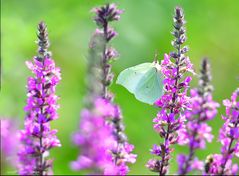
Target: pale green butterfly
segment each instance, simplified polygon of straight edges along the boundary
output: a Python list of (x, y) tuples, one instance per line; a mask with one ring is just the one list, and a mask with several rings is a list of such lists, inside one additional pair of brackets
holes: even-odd
[(121, 85), (125, 87), (127, 90), (135, 95), (136, 99), (142, 102), (152, 105), (158, 99), (163, 95), (163, 76), (161, 72), (161, 67), (159, 63), (156, 60), (152, 63), (145, 63), (134, 66), (126, 69), (121, 72), (118, 77), (116, 83)]

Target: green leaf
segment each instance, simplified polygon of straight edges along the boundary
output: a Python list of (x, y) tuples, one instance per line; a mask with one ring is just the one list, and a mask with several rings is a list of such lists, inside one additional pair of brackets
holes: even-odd
[(121, 72), (118, 77), (116, 83), (121, 85), (125, 87), (127, 90), (135, 95), (136, 99), (140, 101), (151, 105), (158, 99), (163, 95), (163, 78), (162, 74), (160, 70), (160, 66), (157, 61), (152, 63), (145, 63), (134, 66), (126, 69)]

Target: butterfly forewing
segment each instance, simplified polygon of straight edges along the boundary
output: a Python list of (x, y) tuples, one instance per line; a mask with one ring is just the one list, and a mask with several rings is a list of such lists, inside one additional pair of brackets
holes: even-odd
[(136, 88), (139, 83), (139, 82), (147, 71), (151, 68), (152, 63), (145, 63), (132, 67), (128, 68), (121, 72), (117, 79), (116, 83), (121, 85), (128, 89), (130, 92), (134, 94)]

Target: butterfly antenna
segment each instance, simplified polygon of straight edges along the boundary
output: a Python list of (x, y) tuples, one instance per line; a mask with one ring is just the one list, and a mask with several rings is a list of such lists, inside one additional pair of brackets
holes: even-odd
[(159, 52), (156, 50), (155, 49), (154, 62), (157, 63), (158, 61), (158, 57), (159, 53), (158, 55)]

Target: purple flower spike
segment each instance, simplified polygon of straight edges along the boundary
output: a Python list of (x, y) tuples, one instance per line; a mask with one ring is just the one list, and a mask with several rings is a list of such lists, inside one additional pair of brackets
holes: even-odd
[[(98, 34), (102, 34), (105, 42), (103, 42), (103, 51), (101, 61), (102, 78), (101, 79), (102, 87), (102, 91), (101, 96), (105, 102), (102, 107), (109, 112), (113, 112), (107, 108), (107, 103), (112, 105), (113, 97), (112, 93), (108, 92), (108, 88), (111, 83), (113, 79), (113, 75), (111, 72), (111, 66), (110, 61), (119, 55), (115, 49), (108, 46), (110, 40), (112, 40), (117, 34), (114, 29), (109, 26), (109, 22), (120, 20), (120, 15), (124, 12), (121, 10), (119, 10), (115, 4), (108, 4), (97, 9), (96, 7), (93, 11), (97, 14), (94, 19), (96, 23), (100, 29), (97, 30)], [(113, 105), (115, 110), (114, 115), (109, 114), (107, 120), (106, 118), (106, 123), (112, 127), (112, 133), (116, 141), (116, 148), (111, 150), (113, 159), (113, 163), (115, 163), (115, 167), (118, 168), (118, 172), (113, 172), (111, 173), (108, 169), (107, 174), (115, 174), (126, 175), (129, 170), (126, 164), (127, 162), (134, 163), (136, 160), (136, 155), (132, 154), (131, 153), (134, 147), (127, 142), (127, 138), (124, 132), (124, 126), (119, 106)]]
[(118, 52), (113, 48), (109, 47), (108, 48), (108, 44), (117, 34), (114, 30), (114, 29), (109, 26), (109, 23), (113, 21), (117, 21), (120, 19), (120, 15), (124, 12), (123, 11), (116, 8), (118, 7), (114, 4), (108, 4), (106, 5), (101, 7), (95, 8), (91, 11), (95, 12), (96, 16), (94, 18), (95, 21), (99, 28), (99, 29), (96, 30), (96, 34), (101, 34), (103, 39), (102, 43), (101, 41), (103, 51), (101, 60), (102, 78), (101, 82), (102, 82), (103, 89), (102, 93), (102, 97), (109, 99), (113, 98), (112, 97), (112, 94), (108, 92), (108, 88), (107, 88), (111, 83), (113, 79), (113, 75), (114, 74), (110, 73), (111, 69), (111, 65), (109, 64), (110, 60), (114, 59), (114, 58), (119, 56)]
[(233, 92), (232, 97), (231, 95), (231, 100), (224, 100), (223, 103), (226, 108), (226, 116), (222, 116), (222, 119), (225, 121), (219, 133), (219, 141), (220, 141), (222, 145), (221, 150), (221, 154), (219, 154), (209, 155), (207, 158), (205, 168), (205, 173), (211, 175), (237, 175), (238, 173), (238, 165), (232, 163), (232, 158), (235, 156), (239, 157), (239, 103), (239, 88), (237, 88), (237, 90)]
[(115, 146), (115, 141), (112, 135), (112, 131), (111, 127), (105, 124), (105, 118), (107, 111), (101, 111), (103, 105), (96, 102), (102, 100), (97, 99), (94, 104), (91, 111), (86, 109), (82, 111), (81, 116), (80, 130), (74, 134), (73, 139), (76, 145), (81, 146), (81, 154), (76, 161), (72, 162), (71, 165), (72, 169), (77, 170), (96, 168), (98, 168), (102, 173), (105, 169), (110, 168), (115, 166), (112, 162), (110, 150)]
[(61, 78), (60, 73), (60, 69), (56, 67), (54, 62), (51, 58), (51, 55), (48, 51), (49, 43), (48, 39), (48, 35), (46, 25), (41, 21), (38, 26), (38, 56), (34, 57), (32, 62), (28, 61), (26, 63), (27, 67), (31, 70), (34, 75), (33, 77), (29, 77), (27, 87), (28, 91), (27, 96), (27, 104), (24, 109), (27, 114), (25, 118), (25, 129), (19, 132), (19, 138), (22, 144), (20, 150), (18, 154), (20, 163), (19, 168), (19, 175), (45, 175), (52, 174), (52, 161), (46, 158), (49, 154), (49, 150), (52, 148), (61, 146), (60, 142), (56, 136), (57, 130), (52, 130), (50, 127), (50, 121), (54, 120), (58, 118), (57, 112), (56, 112), (59, 107), (57, 104), (58, 97), (55, 94), (55, 89)]
[(174, 149), (170, 146), (177, 143), (186, 143), (188, 139), (177, 134), (185, 132), (185, 127), (184, 123), (185, 119), (184, 110), (189, 109), (189, 98), (186, 96), (190, 81), (191, 81), (191, 77), (182, 78), (186, 72), (193, 72), (191, 63), (188, 57), (184, 55), (188, 49), (186, 46), (182, 47), (182, 45), (186, 40), (184, 24), (185, 24), (183, 12), (181, 8), (176, 7), (175, 11), (174, 24), (174, 30), (172, 33), (175, 37), (172, 43), (173, 47), (177, 50), (169, 55), (165, 54), (164, 59), (161, 63), (161, 70), (164, 76), (164, 95), (160, 99), (155, 102), (155, 105), (161, 108), (157, 116), (153, 121), (155, 131), (165, 140), (159, 145), (155, 145), (151, 151), (152, 154), (159, 159), (151, 159), (146, 165), (151, 171), (160, 173), (158, 175), (164, 175), (168, 172), (169, 161), (171, 157), (170, 154)]
[[(112, 134), (116, 133), (114, 123), (107, 124), (106, 122), (110, 117), (112, 121), (119, 119), (118, 106), (114, 105), (107, 99), (97, 98), (94, 103), (90, 111), (87, 109), (83, 110), (81, 114), (80, 130), (73, 135), (73, 140), (75, 144), (81, 147), (81, 154), (76, 161), (71, 162), (71, 168), (74, 170), (92, 169), (97, 168), (99, 172), (91, 174), (95, 174), (116, 175), (125, 175), (128, 173), (129, 169), (126, 163), (134, 163), (136, 160), (136, 155), (132, 154), (131, 153), (134, 148), (134, 146), (125, 141), (125, 137), (122, 137), (123, 133), (119, 134), (118, 138)], [(121, 143), (118, 141), (122, 141)]]
[(102, 7), (96, 8), (95, 8), (92, 10), (96, 15), (94, 19), (98, 26), (103, 27), (103, 28), (108, 25), (108, 22), (114, 21), (118, 21), (120, 19), (120, 15), (124, 12), (121, 10), (117, 9), (117, 8), (116, 4), (108, 4)]
[(108, 4), (106, 5), (92, 10), (96, 15), (94, 18), (98, 27), (92, 37), (89, 47), (90, 47), (88, 61), (89, 59), (87, 79), (88, 94), (86, 97), (86, 104), (87, 108), (82, 112), (79, 130), (74, 134), (73, 139), (74, 143), (80, 147), (81, 153), (77, 160), (71, 163), (71, 168), (74, 170), (80, 170), (87, 169), (92, 171), (92, 174), (119, 175), (125, 175), (129, 172), (128, 163), (134, 163), (136, 160), (136, 155), (132, 153), (134, 146), (128, 143), (128, 141), (124, 131), (123, 117), (119, 107), (113, 103), (113, 94), (108, 91), (108, 88), (112, 82), (113, 78), (113, 74), (111, 71), (111, 66), (110, 62), (119, 55), (115, 49), (109, 46), (109, 42), (118, 34), (109, 26), (109, 22), (119, 20), (122, 11), (117, 9), (116, 4)]
[(190, 110), (185, 111), (185, 115), (187, 119), (186, 130), (182, 133), (180, 133), (180, 136), (188, 139), (185, 144), (189, 146), (189, 155), (187, 156), (182, 154), (178, 155), (178, 161), (179, 165), (178, 174), (183, 175), (187, 174), (193, 170), (198, 170), (203, 171), (203, 162), (198, 160), (195, 156), (195, 151), (198, 149), (205, 149), (206, 142), (212, 142), (213, 136), (211, 133), (211, 127), (207, 125), (207, 121), (211, 120), (215, 117), (217, 113), (217, 109), (220, 105), (212, 100), (212, 92), (213, 88), (211, 84), (210, 86), (211, 78), (210, 67), (209, 63), (207, 59), (203, 59), (198, 88), (192, 89), (191, 93), (190, 105), (191, 104)]
[(4, 173), (6, 166), (9, 165), (13, 167), (16, 167), (17, 165), (17, 152), (19, 144), (19, 142), (17, 138), (18, 123), (16, 120), (8, 118), (4, 118), (0, 120), (0, 126), (1, 134), (0, 132), (1, 142), (1, 157), (4, 159), (0, 161), (3, 163), (1, 163), (2, 169), (1, 173)]

